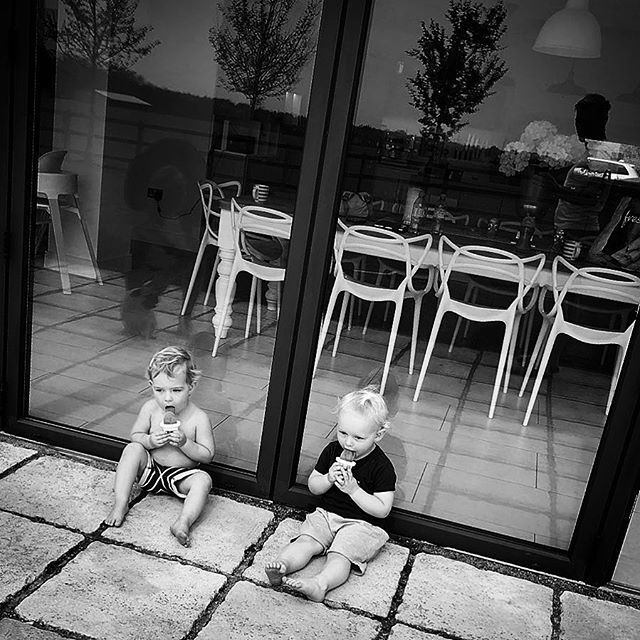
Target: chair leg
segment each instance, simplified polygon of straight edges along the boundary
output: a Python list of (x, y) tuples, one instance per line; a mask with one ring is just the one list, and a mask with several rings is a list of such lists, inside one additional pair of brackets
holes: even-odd
[(214, 262), (205, 297), (203, 302), (204, 306), (208, 306), (211, 290), (217, 274), (217, 271), (220, 260), (220, 252), (218, 248), (216, 248), (216, 256)]
[[(196, 257), (190, 280), (180, 314), (182, 316), (184, 316), (195, 284), (205, 250), (207, 245), (206, 238), (203, 237), (199, 248)], [(210, 280), (210, 285), (213, 283)]]
[(523, 367), (527, 360), (527, 356), (531, 340), (531, 336), (534, 322), (534, 316), (533, 311), (529, 311), (526, 316), (525, 323), (525, 337), (523, 349), (523, 355), (522, 359)]
[(83, 233), (93, 268), (95, 278), (99, 285), (103, 285), (100, 269), (99, 269), (96, 256), (86, 222), (80, 212), (78, 196), (77, 198), (77, 194), (74, 198), (76, 205), (77, 216), (80, 222)]
[(527, 426), (535, 403), (548, 361), (558, 333), (555, 323), (551, 327), (542, 356), (532, 391), (531, 397), (529, 402), (527, 408), (523, 422), (523, 426)]
[(500, 388), (503, 376), (505, 372), (505, 368), (512, 337), (514, 320), (512, 319), (511, 321), (505, 322), (505, 331), (503, 340), (495, 379), (490, 408), (488, 416), (491, 420), (494, 417), (495, 409)]
[[(395, 273), (391, 273), (390, 278), (389, 284), (389, 288), (395, 288), (397, 278)], [(383, 322), (386, 322), (388, 317), (389, 308), (391, 303), (386, 301), (385, 305), (385, 309), (383, 318)]]
[(322, 349), (324, 345), (337, 299), (339, 291), (335, 286), (331, 292), (321, 329), (316, 352), (316, 355), (312, 377), (315, 375), (321, 355)]
[(340, 311), (332, 353), (332, 357), (336, 356), (337, 351), (342, 329), (347, 306), (351, 294), (345, 291), (343, 295), (343, 299)]
[(409, 370), (409, 375), (413, 374), (418, 338), (418, 331), (423, 295), (418, 295), (414, 300), (414, 308), (412, 332), (410, 351)]
[(608, 415), (617, 384), (620, 371), (621, 370), (626, 350), (620, 346), (613, 344), (612, 346), (617, 349), (616, 359), (606, 406), (605, 411), (605, 415)]
[(440, 304), (436, 312), (426, 349), (417, 384), (413, 398), (413, 402), (417, 401), (423, 384), (429, 362), (435, 345), (438, 332), (444, 315), (444, 311), (442, 311), (443, 305)]
[[(475, 285), (470, 285), (469, 298), (472, 304), (476, 304), (478, 296), (478, 289)], [(465, 329), (463, 334), (463, 338), (466, 339), (468, 336), (469, 329), (471, 325), (471, 321), (466, 318), (465, 325)]]
[(227, 311), (231, 300), (231, 296), (235, 283), (238, 271), (234, 264), (231, 269), (229, 276), (229, 280), (224, 299), (220, 315), (220, 321), (221, 325), (215, 333), (215, 337), (214, 346), (212, 352), (212, 357), (216, 356), (220, 341), (223, 328), (222, 324), (227, 316)]
[(506, 365), (504, 375), (503, 393), (507, 393), (510, 379), (511, 371), (514, 357), (517, 346), (518, 331), (521, 318), (521, 316), (516, 313), (511, 333), (511, 337), (509, 345)]
[[(448, 353), (451, 353), (453, 349), (459, 330), (463, 321), (463, 316), (458, 316), (450, 344), (448, 349)], [(468, 302), (473, 289), (472, 285), (469, 283), (465, 291), (465, 295), (463, 300), (466, 304)], [(465, 329), (463, 337), (466, 338), (470, 322), (467, 318), (466, 322)]]
[(63, 234), (59, 204), (57, 199), (50, 199), (49, 202), (55, 242), (60, 276), (63, 292), (65, 294), (71, 294), (71, 288)]
[(260, 334), (261, 332), (262, 306), (262, 302), (263, 298), (262, 293), (263, 290), (262, 285), (262, 280), (258, 278), (257, 281), (257, 291), (256, 304), (257, 326), (257, 333)]
[(534, 349), (528, 364), (519, 393), (519, 397), (522, 397), (525, 391), (536, 362), (541, 354), (544, 343), (551, 325), (547, 321), (543, 320)]
[[(367, 314), (362, 330), (362, 335), (366, 335), (366, 334), (372, 313), (374, 302), (370, 300), (369, 304)], [(383, 274), (379, 270), (376, 280), (375, 286), (379, 286), (382, 280)], [(386, 321), (386, 312), (384, 318)]]
[(388, 345), (380, 388), (380, 394), (384, 393), (389, 372), (398, 330), (403, 305), (401, 300), (395, 303), (395, 310), (390, 333), (390, 337)]
[[(258, 279), (253, 275), (252, 279), (247, 316), (244, 335), (245, 339), (249, 337), (250, 328), (253, 311), (254, 302), (256, 294), (256, 288)], [(256, 332), (259, 333), (259, 331)]]

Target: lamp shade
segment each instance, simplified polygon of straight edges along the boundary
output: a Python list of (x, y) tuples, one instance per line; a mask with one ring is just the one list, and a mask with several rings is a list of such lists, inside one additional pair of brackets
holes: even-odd
[(593, 14), (588, 11), (588, 0), (568, 0), (564, 9), (553, 14), (544, 24), (539, 33), (533, 46), (535, 51), (552, 55), (573, 58), (598, 58), (601, 54), (601, 33), (599, 24)]

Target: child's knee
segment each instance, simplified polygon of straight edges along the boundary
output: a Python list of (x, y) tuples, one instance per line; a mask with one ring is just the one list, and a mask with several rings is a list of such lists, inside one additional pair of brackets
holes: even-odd
[(129, 442), (125, 447), (122, 452), (121, 456), (121, 460), (127, 457), (139, 459), (144, 457), (146, 461), (146, 450), (143, 445), (137, 442)]
[(203, 492), (203, 493), (207, 494), (211, 491), (212, 487), (212, 480), (209, 474), (203, 471), (198, 473), (194, 477), (194, 481), (193, 488)]

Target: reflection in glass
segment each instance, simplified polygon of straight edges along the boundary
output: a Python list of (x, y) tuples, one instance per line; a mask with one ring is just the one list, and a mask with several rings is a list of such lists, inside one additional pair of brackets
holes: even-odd
[[(619, 224), (601, 252), (593, 234), (554, 240), (554, 215), (560, 197), (572, 198), (571, 189), (599, 214), (598, 227), (603, 234), (619, 205), (634, 194), (625, 191), (624, 180), (613, 180), (602, 190), (603, 171), (583, 179), (578, 188), (564, 182), (569, 170), (585, 157), (584, 131), (582, 114), (574, 123), (574, 106), (582, 97), (546, 91), (556, 77), (557, 59), (532, 49), (541, 24), (558, 9), (553, 2), (515, 3), (474, 2), (463, 18), (471, 35), (492, 9), (496, 39), (495, 81), (471, 109), (456, 111), (463, 88), (455, 84), (465, 74), (439, 75), (436, 51), (449, 51), (459, 3), (405, 1), (375, 5), (340, 190), (364, 195), (377, 205), (369, 210), (367, 223), (414, 237), (428, 232), (435, 237), (426, 265), (438, 265), (438, 239), (444, 234), (457, 245), (488, 245), (526, 258), (542, 252), (546, 259), (538, 283), (546, 287), (545, 312), (553, 305), (551, 266), (566, 240), (580, 242), (582, 253), (569, 267), (593, 264), (638, 272), (607, 260), (630, 240), (633, 210), (619, 209)], [(438, 279), (423, 301), (418, 332), (416, 366), (410, 365), (413, 342), (411, 305), (404, 306), (386, 385), (394, 390), (395, 408), (391, 431), (380, 444), (396, 466), (399, 484), (394, 507), (561, 549), (568, 548), (598, 444), (603, 434), (610, 383), (624, 352), (616, 346), (579, 342), (559, 336), (547, 362), (527, 427), (523, 423), (532, 385), (518, 396), (543, 321), (538, 309), (538, 287), (527, 293), (524, 313), (508, 351), (513, 357), (507, 389), (498, 391), (494, 417), (488, 418), (504, 332), (499, 323), (472, 322), (445, 314), (418, 400), (412, 401), (442, 288)], [(334, 404), (339, 396), (372, 378), (380, 379), (392, 328), (393, 309), (387, 304), (352, 301), (347, 304), (341, 333), (337, 311), (331, 320), (312, 385), (297, 480), (305, 481), (319, 452), (335, 434)], [(629, 24), (637, 24), (637, 10), (631, 2), (622, 2), (620, 16), (596, 15), (602, 28), (602, 56), (588, 61), (593, 92), (613, 98), (622, 86), (634, 86), (634, 78), (617, 63), (635, 49)], [(580, 292), (566, 298), (566, 316), (598, 329), (624, 333), (634, 321), (634, 303)], [(505, 309), (517, 293), (517, 282), (463, 270), (449, 278), (448, 289), (458, 301)], [(624, 142), (625, 157), (612, 160), (637, 165), (637, 113), (612, 103), (606, 137)], [(351, 270), (353, 277), (373, 282), (389, 277), (375, 254)], [(460, 56), (450, 61), (472, 72)], [(421, 89), (422, 103), (413, 93)], [(342, 231), (337, 226), (336, 247)], [(339, 350), (333, 348), (340, 333)]]
[[(188, 11), (170, 0), (62, 0), (47, 10), (43, 46), (48, 53), (41, 65), (40, 155), (53, 151), (65, 154), (61, 170), (77, 177), (76, 201), (59, 198), (61, 227), (51, 224), (49, 199), (38, 200), (33, 215), (39, 232), (34, 239), (30, 413), (36, 417), (125, 439), (149, 388), (143, 374), (151, 354), (172, 343), (189, 348), (204, 374), (198, 386), (198, 405), (210, 415), (216, 440), (216, 463), (253, 471), (256, 467), (277, 321), (277, 288), (259, 287), (251, 273), (238, 274), (217, 355), (213, 359), (215, 306), (222, 306), (231, 255), (225, 230), (231, 228), (229, 198), (248, 205), (253, 184), (268, 185), (267, 206), (291, 214), (297, 191), (321, 3), (286, 0), (223, 3), (223, 11), (207, 0), (191, 1)], [(273, 47), (249, 59), (245, 49), (259, 30)], [(261, 314), (260, 330), (244, 321), (258, 308)], [(87, 234), (73, 216), (73, 205), (81, 211)], [(68, 265), (69, 285), (64, 284), (63, 262)], [(257, 76), (262, 78), (255, 91), (247, 89)], [(99, 271), (93, 272), (92, 247)], [(271, 10), (261, 14), (261, 3)]]

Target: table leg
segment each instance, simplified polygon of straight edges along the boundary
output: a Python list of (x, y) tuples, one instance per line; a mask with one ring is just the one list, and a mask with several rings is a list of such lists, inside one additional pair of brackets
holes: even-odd
[(232, 283), (233, 289), (229, 304), (224, 318), (221, 318), (222, 310), (226, 292), (230, 282), (229, 276), (233, 261), (234, 251), (218, 247), (220, 260), (217, 267), (218, 275), (215, 286), (215, 294), (216, 304), (212, 321), (215, 334), (221, 329), (221, 338), (226, 338), (228, 329), (232, 324), (232, 308), (235, 291), (235, 282)]

